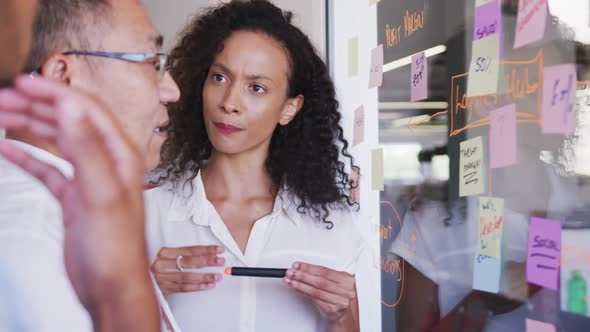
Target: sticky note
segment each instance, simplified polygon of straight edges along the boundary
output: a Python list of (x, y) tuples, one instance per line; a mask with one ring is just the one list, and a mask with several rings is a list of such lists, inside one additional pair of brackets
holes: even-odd
[(560, 275), (560, 284), (561, 310), (568, 312), (585, 316), (590, 316), (589, 305), (588, 300), (590, 299), (588, 291), (588, 286), (590, 282), (590, 230), (586, 229), (563, 229), (561, 242), (562, 248)]
[(529, 228), (528, 249), (527, 256), (526, 269), (527, 281), (533, 284), (541, 286), (549, 289), (558, 290), (558, 282), (561, 257), (561, 223), (555, 220), (551, 220), (533, 217), (530, 221)]
[(372, 150), (372, 190), (384, 191), (384, 157), (382, 148)]
[(415, 55), (411, 59), (412, 62), (411, 67), (411, 101), (417, 101), (425, 99), (428, 97), (428, 61), (426, 57), (424, 51)]
[(548, 11), (547, 0), (519, 0), (519, 1), (514, 44), (515, 49), (542, 39), (544, 35)]
[(473, 40), (478, 40), (489, 36), (495, 34), (501, 34), (502, 30), (502, 15), (501, 8), (498, 2), (498, 0), (494, 0), (475, 8), (474, 25), (474, 33)]
[(534, 320), (530, 319), (526, 319), (526, 332), (556, 332), (556, 328), (554, 325), (547, 323)]
[(515, 105), (511, 104), (490, 112), (490, 168), (500, 168), (515, 164), (517, 157), (517, 121)]
[(351, 190), (351, 200), (356, 203), (360, 203), (360, 168), (357, 166), (353, 166), (351, 172), (351, 179), (353, 188)]
[(369, 0), (369, 6), (373, 5), (381, 1), (382, 0)]
[(488, 3), (493, 0), (475, 0), (475, 4), (476, 8), (478, 6), (480, 6)]
[(544, 67), (543, 81), (542, 128), (543, 133), (573, 133), (576, 128), (576, 115), (575, 111), (576, 97), (576, 84), (577, 78), (575, 65), (571, 64)]
[(349, 77), (353, 77), (358, 75), (358, 61), (359, 45), (358, 36), (356, 36), (348, 40), (348, 75)]
[(504, 220), (504, 201), (502, 198), (488, 197), (480, 197), (480, 209), (479, 228), (478, 249), (478, 253), (484, 255), (500, 259), (501, 257), (501, 245)]
[(384, 59), (383, 48), (383, 44), (382, 44), (372, 50), (371, 55), (371, 64), (369, 78), (369, 88), (379, 87), (382, 85), (383, 77), (383, 63)]
[(460, 196), (462, 197), (479, 194), (484, 192), (484, 170), (483, 166), (484, 160), (482, 137), (477, 137), (460, 143), (459, 186)]
[(501, 269), (501, 261), (500, 259), (480, 254), (476, 254), (474, 265), (473, 284), (473, 289), (479, 290), (492, 293), (497, 293), (500, 291)]
[(469, 70), (467, 93), (469, 97), (492, 94), (496, 94), (498, 89), (499, 69), (499, 43), (500, 39), (498, 33), (478, 40), (473, 41), (472, 50), (472, 59)]
[(353, 146), (355, 146), (363, 142), (364, 140), (365, 115), (364, 107), (361, 105), (355, 110), (354, 114), (354, 118), (353, 141)]

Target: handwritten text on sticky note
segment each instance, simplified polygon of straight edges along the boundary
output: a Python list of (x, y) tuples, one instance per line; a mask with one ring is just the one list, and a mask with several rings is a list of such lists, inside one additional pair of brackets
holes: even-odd
[(369, 88), (380, 87), (383, 81), (383, 56), (384, 58), (383, 49), (383, 44), (380, 45), (371, 51), (371, 64), (369, 78)]
[(501, 271), (501, 260), (497, 258), (492, 257), (481, 254), (476, 254), (474, 264), (473, 287), (474, 289), (493, 293), (498, 293), (500, 289)]
[(355, 146), (363, 142), (364, 140), (365, 115), (364, 107), (361, 105), (355, 110), (354, 115), (354, 119), (353, 142), (353, 146)]
[(474, 28), (474, 35), (473, 40), (478, 40), (489, 36), (495, 34), (501, 34), (502, 28), (502, 19), (501, 8), (497, 0), (495, 0), (480, 6), (475, 9)]
[(469, 71), (467, 93), (469, 97), (492, 94), (496, 94), (498, 89), (499, 69), (499, 35), (495, 34), (484, 38), (473, 41), (472, 52), (472, 59)]
[(514, 44), (514, 48), (518, 48), (531, 43), (543, 39), (548, 11), (547, 0), (520, 0), (519, 2)]
[(484, 180), (483, 167), (484, 159), (482, 137), (477, 137), (460, 143), (459, 186), (460, 195), (461, 197), (479, 194), (484, 192)]
[(490, 112), (490, 168), (499, 168), (508, 166), (516, 163), (517, 155), (517, 121), (515, 105), (511, 104)]
[(491, 257), (500, 258), (501, 252), (501, 244), (504, 221), (504, 200), (500, 198), (488, 197), (480, 197), (480, 212), (478, 254), (486, 255)]
[(549, 289), (558, 290), (559, 271), (561, 254), (561, 222), (554, 220), (550, 220), (532, 217), (530, 221), (529, 227), (528, 250), (526, 268), (527, 281), (529, 282)]
[(428, 97), (428, 61), (426, 57), (424, 51), (415, 55), (411, 59), (412, 63), (411, 68), (411, 101), (417, 101), (425, 99)]
[(571, 133), (575, 131), (576, 125), (576, 116), (575, 112), (576, 96), (576, 82), (577, 78), (575, 65), (569, 64), (567, 65), (557, 65), (544, 68), (543, 100), (542, 125), (543, 133)]

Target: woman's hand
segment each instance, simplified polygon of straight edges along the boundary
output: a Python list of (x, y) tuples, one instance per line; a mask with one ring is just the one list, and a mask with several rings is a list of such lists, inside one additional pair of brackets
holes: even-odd
[[(167, 296), (174, 293), (202, 291), (213, 288), (222, 278), (222, 273), (204, 273), (184, 272), (179, 269), (177, 265), (177, 259), (182, 269), (186, 269), (201, 268), (209, 266), (218, 266), (223, 267), (225, 264), (225, 259), (219, 256), (225, 249), (220, 246), (190, 246), (192, 247), (163, 248), (160, 250), (156, 259), (151, 265), (151, 269), (158, 284), (163, 293)], [(178, 259), (179, 255), (183, 258)]]
[[(288, 269), (285, 277), (283, 280), (288, 286), (296, 290), (308, 299), (317, 307), (321, 314), (329, 320), (332, 325), (346, 325), (346, 331), (354, 331), (358, 330), (356, 306), (357, 297), (355, 277), (345, 272), (336, 271), (325, 267), (302, 263), (294, 263), (291, 269)], [(342, 324), (345, 320), (347, 324)]]

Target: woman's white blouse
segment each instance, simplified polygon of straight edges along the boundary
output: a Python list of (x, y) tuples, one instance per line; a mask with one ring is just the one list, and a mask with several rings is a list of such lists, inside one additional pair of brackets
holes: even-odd
[[(272, 213), (256, 221), (249, 237), (245, 254), (241, 251), (213, 206), (207, 199), (200, 174), (192, 182), (192, 193), (190, 184), (175, 190), (169, 184), (146, 192), (146, 228), (150, 258), (153, 262), (161, 247), (176, 247), (202, 245), (223, 245), (226, 249), (223, 255), (226, 259), (226, 266), (266, 267), (271, 268), (289, 268), (296, 260), (354, 274), (360, 254), (365, 245), (353, 222), (351, 212), (347, 209), (331, 209), (329, 218), (334, 224), (333, 229), (327, 229), (326, 224), (311, 217), (297, 212), (297, 204), (285, 194), (277, 196)], [(183, 331), (236, 331), (277, 332), (326, 331), (326, 323), (313, 304), (293, 290), (284, 285), (281, 279), (234, 277), (225, 275), (213, 290), (174, 294), (167, 297), (173, 313)], [(224, 266), (191, 270), (195, 272), (212, 272), (223, 273)]]

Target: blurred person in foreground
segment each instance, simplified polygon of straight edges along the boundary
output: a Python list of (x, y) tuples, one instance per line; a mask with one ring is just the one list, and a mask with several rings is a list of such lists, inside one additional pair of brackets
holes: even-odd
[[(73, 0), (11, 1), (1, 0), (0, 5), (0, 43), (5, 51), (0, 57), (0, 126), (6, 128), (10, 140), (0, 139), (0, 201), (0, 275), (18, 283), (14, 288), (20, 294), (2, 301), (23, 301), (21, 305), (0, 303), (0, 308), (18, 309), (22, 311), (0, 321), (0, 331), (157, 331), (160, 327), (157, 303), (150, 278), (144, 235), (143, 174), (158, 163), (158, 156), (150, 155), (154, 145), (162, 143), (165, 137), (161, 130), (168, 120), (164, 105), (179, 98), (178, 88), (165, 70), (166, 55), (159, 53), (162, 42), (160, 35), (156, 33), (140, 0)], [(36, 74), (13, 78), (23, 67), (28, 55), (24, 70)], [(29, 326), (22, 325), (23, 310)], [(33, 23), (35, 8), (39, 14)]]

